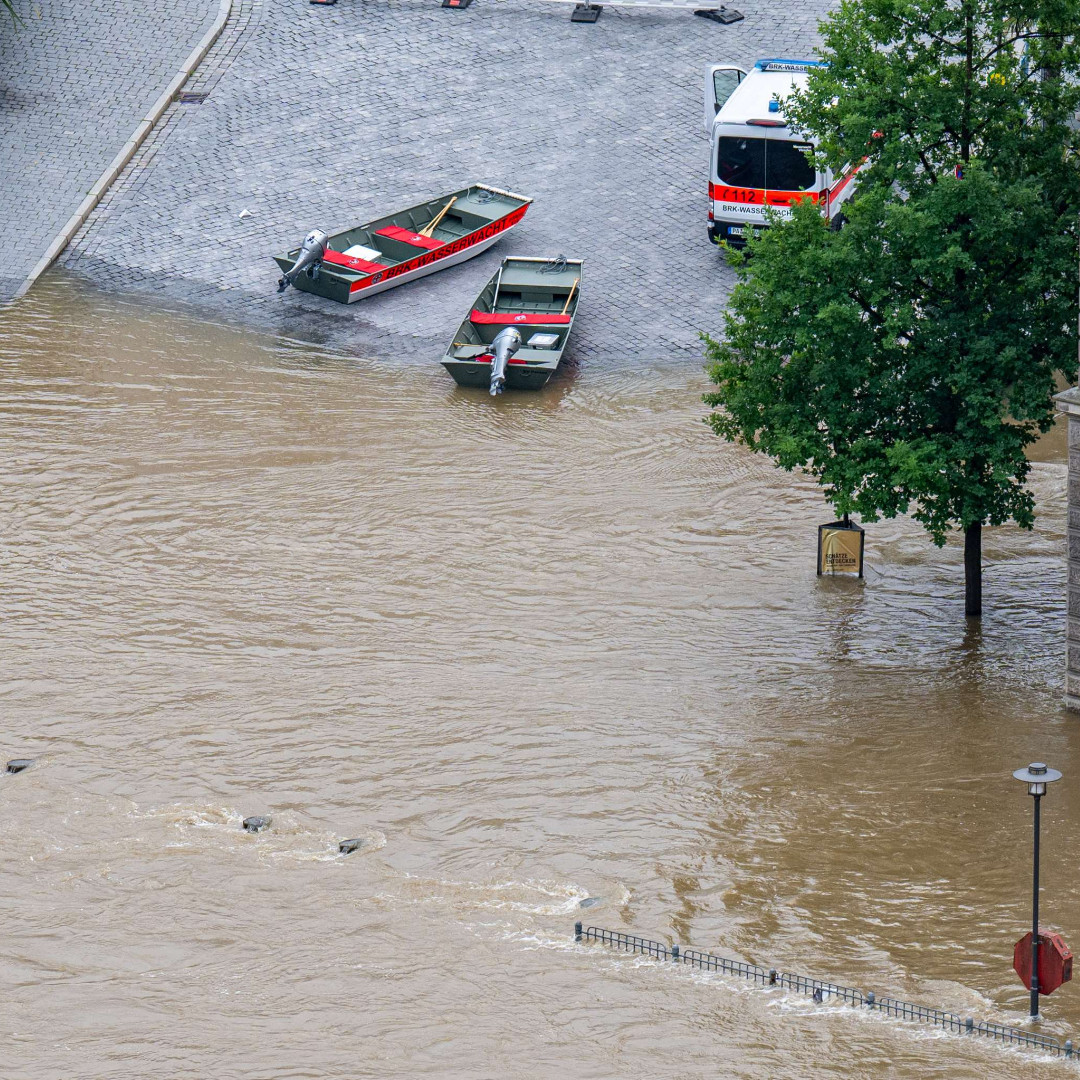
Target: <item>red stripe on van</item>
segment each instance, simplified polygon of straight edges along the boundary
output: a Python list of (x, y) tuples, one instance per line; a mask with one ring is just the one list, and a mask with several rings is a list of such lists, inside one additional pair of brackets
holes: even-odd
[(823, 193), (811, 191), (786, 191), (743, 188), (710, 183), (709, 194), (711, 199), (731, 203), (761, 206), (765, 205), (786, 206), (805, 198), (816, 204), (820, 200)]
[(834, 187), (830, 193), (830, 198), (835, 200), (841, 192), (855, 176), (858, 171), (858, 166), (848, 172)]
[(779, 206), (788, 206), (807, 199), (813, 203), (819, 202), (822, 196), (820, 192), (806, 191), (781, 191), (769, 190), (766, 194), (766, 201), (768, 205)]
[(710, 197), (716, 200), (734, 203), (741, 203), (749, 205), (765, 205), (765, 189), (755, 189), (736, 187), (710, 183), (709, 188)]

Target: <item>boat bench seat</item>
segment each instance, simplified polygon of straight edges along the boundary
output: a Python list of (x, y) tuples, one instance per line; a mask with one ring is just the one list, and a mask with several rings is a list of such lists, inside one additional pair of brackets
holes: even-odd
[[(454, 358), (460, 360), (470, 360), (483, 363), (490, 363), (493, 359), (493, 355), (490, 350), (490, 346), (468, 346), (456, 348)], [(520, 348), (508, 361), (508, 365), (524, 365), (528, 361), (552, 361), (554, 354), (552, 350), (543, 350)]]
[(421, 234), (417, 232), (412, 232), (398, 226), (388, 226), (378, 230), (375, 234), (418, 248), (433, 250), (444, 246), (445, 242)]
[(385, 265), (354, 256), (349, 256), (339, 252), (328, 250), (323, 254), (323, 261), (365, 274), (372, 274), (386, 269)]
[(482, 312), (474, 309), (470, 315), (470, 321), (477, 325), (568, 325), (571, 321), (571, 316), (554, 313), (524, 313)]

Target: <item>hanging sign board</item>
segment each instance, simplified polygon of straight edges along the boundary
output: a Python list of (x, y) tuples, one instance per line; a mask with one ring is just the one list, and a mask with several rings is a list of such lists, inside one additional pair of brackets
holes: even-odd
[(818, 558), (817, 575), (852, 574), (862, 578), (865, 534), (862, 528), (845, 520), (818, 526)]

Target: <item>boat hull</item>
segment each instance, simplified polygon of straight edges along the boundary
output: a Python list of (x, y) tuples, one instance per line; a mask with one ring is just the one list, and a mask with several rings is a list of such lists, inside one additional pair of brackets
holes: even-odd
[[(311, 274), (302, 271), (293, 281), (294, 287), (302, 291), (341, 303), (349, 304), (466, 261), (487, 250), (523, 218), (531, 202), (528, 197), (475, 184), (452, 197), (460, 209), (471, 210), (473, 228), (461, 235), (439, 238), (444, 242), (426, 243), (410, 223), (424, 207), (416, 207), (332, 237), (326, 257)], [(380, 225), (376, 240), (389, 230), (400, 237), (412, 232), (412, 240), (425, 247), (411, 247), (398, 241), (393, 245), (395, 252), (390, 258), (399, 260), (382, 266), (363, 259), (350, 259), (337, 249), (355, 241), (355, 234), (365, 233), (365, 244)], [(476, 193), (487, 191), (511, 204), (511, 209), (498, 217), (478, 224), (476, 211), (484, 212), (475, 201), (470, 204)], [(297, 251), (274, 256), (275, 261), (284, 273), (292, 267)], [(436, 200), (425, 206), (436, 206), (443, 200)], [(403, 222), (408, 228), (397, 228)]]
[[(503, 230), (458, 252), (432, 260), (425, 265), (419, 265), (388, 278), (378, 273), (353, 285), (339, 279), (329, 279), (329, 275), (321, 273), (312, 278), (302, 273), (295, 280), (293, 284), (299, 290), (347, 304), (355, 302), (468, 260), (489, 249), (513, 226), (509, 225)], [(274, 257), (284, 272), (292, 264), (279, 256)]]
[(550, 379), (561, 361), (576, 316), (583, 261), (512, 256), (504, 259), (499, 270), (483, 288), (440, 361), (459, 385), (490, 388), (496, 340), (511, 326), (521, 334), (518, 347), (506, 364), (504, 390), (540, 390)]
[[(525, 364), (516, 364), (511, 360), (506, 369), (506, 388), (516, 390), (539, 390), (547, 383), (556, 370), (555, 366), (544, 366)], [(491, 379), (491, 362), (443, 360), (443, 365), (458, 384), (464, 386), (481, 387), (487, 390)]]

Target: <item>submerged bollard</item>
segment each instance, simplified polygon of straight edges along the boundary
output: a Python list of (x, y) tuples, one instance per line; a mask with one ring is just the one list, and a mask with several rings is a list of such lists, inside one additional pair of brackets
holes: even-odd
[(244, 830), (252, 833), (256, 833), (266, 828), (270, 825), (272, 819), (270, 815), (260, 815), (248, 817), (243, 820), (242, 826)]
[(1067, 1040), (1064, 1044), (1064, 1056), (1070, 1060), (1073, 1056), (1073, 1044), (1071, 1040)]
[(973, 1019), (969, 1017), (965, 1021), (965, 1031), (968, 1033), (972, 1033), (974, 1029), (974, 1024)]
[(865, 1001), (868, 1007), (872, 1009), (874, 1006), (876, 999), (874, 991), (868, 991), (865, 996)]
[(821, 987), (815, 987), (812, 996), (812, 1000), (816, 1003), (821, 1004), (823, 1001), (823, 993)]
[(340, 841), (338, 846), (339, 854), (346, 855), (356, 851), (362, 846), (363, 840), (354, 838)]
[(769, 985), (772, 986), (777, 984), (778, 977), (778, 973), (776, 969), (769, 969)]
[(11, 774), (16, 774), (24, 770), (34, 763), (34, 759), (12, 759), (6, 763), (6, 771)]
[(574, 938), (576, 942), (580, 942), (582, 939), (582, 922), (578, 921), (574, 923)]
[(673, 944), (670, 949), (670, 953), (672, 961), (678, 962), (680, 958), (680, 946), (677, 944)]

